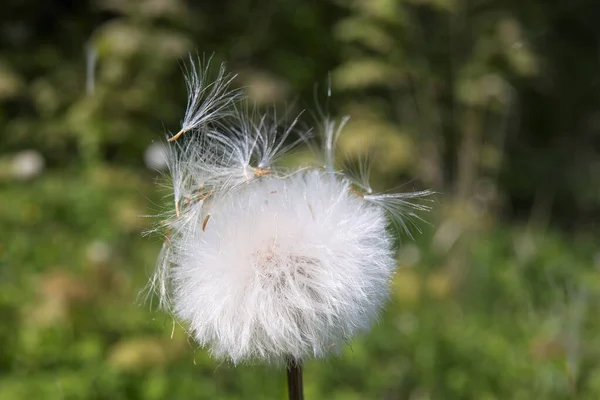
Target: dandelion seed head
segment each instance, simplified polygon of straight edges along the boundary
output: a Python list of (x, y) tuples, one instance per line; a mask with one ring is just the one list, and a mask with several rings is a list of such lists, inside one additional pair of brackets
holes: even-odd
[(236, 363), (255, 361), (282, 363), (291, 358), (298, 361), (338, 351), (354, 334), (368, 329), (376, 318), (388, 295), (389, 282), (396, 266), (390, 222), (404, 228), (419, 217), (415, 212), (429, 209), (414, 202), (430, 192), (374, 194), (368, 181), (370, 164), (362, 163), (356, 171), (344, 173), (335, 170), (335, 145), (348, 117), (338, 123), (326, 116), (321, 153), (324, 157), (324, 166), (284, 170), (276, 164), (279, 159), (309, 137), (310, 130), (299, 130), (297, 116), (287, 123), (273, 113), (264, 114), (237, 99), (240, 93), (227, 91), (231, 80), (222, 67), (214, 84), (206, 82), (206, 74), (192, 64), (186, 79), (190, 96), (181, 132), (167, 140), (167, 163), (173, 188), (172, 210), (164, 213), (165, 241), (148, 287), (159, 295), (159, 304), (184, 323), (192, 337), (216, 357)]
[(315, 170), (286, 178), (268, 177), (244, 188), (217, 203), (210, 210), (211, 219), (205, 231), (197, 229), (176, 252), (173, 276), (175, 286), (174, 311), (179, 318), (190, 321), (190, 329), (198, 342), (209, 347), (215, 356), (238, 362), (259, 359), (278, 362), (290, 356), (299, 359), (324, 356), (358, 331), (367, 329), (387, 296), (389, 279), (396, 265), (385, 229), (387, 221), (381, 210), (349, 194), (348, 184), (329, 173)]

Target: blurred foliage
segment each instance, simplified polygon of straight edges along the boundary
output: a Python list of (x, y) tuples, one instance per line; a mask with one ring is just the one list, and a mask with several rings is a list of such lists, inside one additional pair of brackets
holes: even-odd
[[(160, 164), (160, 140), (164, 131), (177, 131), (186, 103), (181, 69), (188, 52), (215, 53), (215, 63), (226, 60), (253, 100), (262, 105), (287, 103), (293, 113), (302, 108), (352, 117), (340, 140), (341, 151), (352, 161), (368, 149), (374, 153), (374, 187), (431, 187), (441, 193), (417, 242), (402, 240), (390, 303), (377, 326), (348, 345), (341, 357), (307, 363), (305, 373), (307, 399), (597, 399), (600, 395), (600, 324), (597, 317), (600, 288), (600, 256), (596, 226), (600, 208), (600, 157), (599, 24), (600, 4), (591, 0), (559, 1), (468, 0), (375, 0), (187, 2), (180, 0), (112, 0), (37, 2), (30, 0), (5, 0), (0, 7), (0, 340), (0, 399), (269, 399), (285, 397), (284, 372), (265, 366), (231, 366), (214, 362), (166, 314), (151, 310), (138, 299), (159, 250), (161, 237), (140, 237), (155, 221), (141, 216), (160, 214), (167, 192), (157, 185), (157, 172), (147, 166)], [(326, 87), (331, 86), (334, 95), (323, 102)], [(313, 124), (312, 113), (305, 113), (305, 122)]]

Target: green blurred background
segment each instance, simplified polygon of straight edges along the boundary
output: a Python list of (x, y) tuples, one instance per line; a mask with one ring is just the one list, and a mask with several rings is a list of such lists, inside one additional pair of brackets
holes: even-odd
[(595, 0), (550, 1), (508, 0), (232, 0), (228, 1), (126, 0), (51, 1), (3, 0), (0, 15), (0, 399), (285, 399), (284, 371), (264, 366), (233, 367), (213, 361), (165, 314), (137, 301), (161, 246), (161, 237), (140, 235), (156, 221), (142, 216), (160, 213), (169, 191), (159, 185), (163, 131), (177, 132), (186, 105), (182, 66), (188, 52), (211, 53), (240, 76), (237, 81), (259, 105), (284, 104), (293, 111), (324, 109), (323, 94), (330, 82), (334, 94), (326, 106), (333, 116), (352, 115), (340, 142), (341, 152), (351, 158), (369, 149), (377, 153), (373, 179), (375, 188), (431, 188), (439, 192), (422, 234), (402, 240), (392, 295), (379, 324), (349, 344), (340, 358), (308, 362), (305, 369), (306, 399), (600, 399), (600, 253), (597, 223), (600, 211), (600, 3)]

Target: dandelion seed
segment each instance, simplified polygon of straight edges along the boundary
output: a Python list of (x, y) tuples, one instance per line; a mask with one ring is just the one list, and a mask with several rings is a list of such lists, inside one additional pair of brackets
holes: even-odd
[(426, 212), (431, 210), (431, 207), (416, 201), (433, 195), (433, 191), (428, 190), (414, 192), (390, 194), (368, 194), (363, 196), (364, 200), (378, 206), (387, 212), (392, 225), (412, 238), (412, 231), (411, 226), (421, 234), (420, 225), (415, 221), (426, 222), (416, 211)]
[(352, 164), (348, 161), (345, 162), (344, 168), (346, 172), (346, 176), (353, 184), (357, 186), (368, 194), (372, 194), (373, 192), (370, 183), (370, 176), (372, 168), (374, 157), (371, 155), (367, 156), (359, 155), (357, 164)]
[(325, 167), (330, 171), (334, 171), (335, 167), (335, 148), (340, 135), (343, 129), (350, 119), (350, 116), (345, 116), (339, 121), (339, 125), (335, 123), (337, 122), (327, 117), (324, 124), (324, 145)]
[(200, 128), (204, 125), (217, 119), (222, 118), (227, 111), (227, 107), (239, 97), (241, 91), (229, 89), (231, 82), (235, 79), (235, 75), (230, 75), (226, 73), (225, 64), (221, 64), (217, 78), (211, 83), (207, 83), (209, 76), (211, 57), (206, 61), (205, 66), (200, 65), (198, 69), (190, 54), (190, 70), (186, 70), (186, 83), (188, 91), (188, 102), (184, 118), (182, 122), (181, 129), (177, 134), (167, 140), (171, 142), (176, 140), (186, 132)]
[(202, 224), (202, 230), (203, 232), (206, 231), (206, 226), (210, 218), (210, 214), (208, 214), (204, 219), (204, 220)]

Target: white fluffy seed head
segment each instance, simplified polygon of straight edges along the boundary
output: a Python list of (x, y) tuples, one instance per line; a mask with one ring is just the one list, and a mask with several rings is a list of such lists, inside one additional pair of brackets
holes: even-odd
[[(204, 113), (209, 113), (210, 123), (192, 124), (169, 143), (168, 163), (173, 185), (173, 213), (162, 225), (167, 227), (166, 237), (150, 287), (158, 293), (161, 306), (185, 322), (192, 336), (218, 358), (234, 362), (263, 361), (278, 363), (291, 358), (299, 361), (311, 357), (320, 357), (337, 350), (355, 333), (368, 328), (376, 317), (387, 296), (389, 283), (396, 265), (392, 247), (393, 239), (388, 227), (390, 220), (401, 228), (406, 227), (405, 217), (427, 208), (412, 202), (417, 198), (428, 195), (427, 191), (414, 194), (373, 194), (364, 175), (359, 184), (334, 170), (333, 158), (335, 143), (341, 130), (328, 119), (323, 148), (326, 160), (326, 167), (303, 167), (293, 171), (279, 169), (275, 162), (308, 134), (300, 132), (298, 140), (291, 138), (297, 119), (287, 127), (280, 127), (277, 118), (258, 114), (224, 99), (237, 97), (226, 91), (228, 83), (208, 85), (203, 80), (207, 75), (191, 67), (193, 76), (186, 78), (191, 92), (217, 87), (205, 97), (191, 93), (185, 121), (206, 121)], [(225, 79), (221, 68), (218, 79)]]
[(268, 177), (242, 188), (213, 205), (205, 230), (199, 229), (175, 250), (175, 266), (172, 271), (175, 290), (173, 302), (175, 315), (189, 322), (193, 335), (200, 344), (208, 346), (215, 356), (237, 362), (256, 359), (277, 362), (289, 357), (300, 360), (309, 357), (320, 357), (337, 348), (357, 331), (368, 328), (387, 295), (388, 282), (396, 264), (391, 251), (391, 243), (385, 230), (387, 222), (382, 211), (350, 193), (348, 185), (330, 173), (315, 170), (285, 178)]

